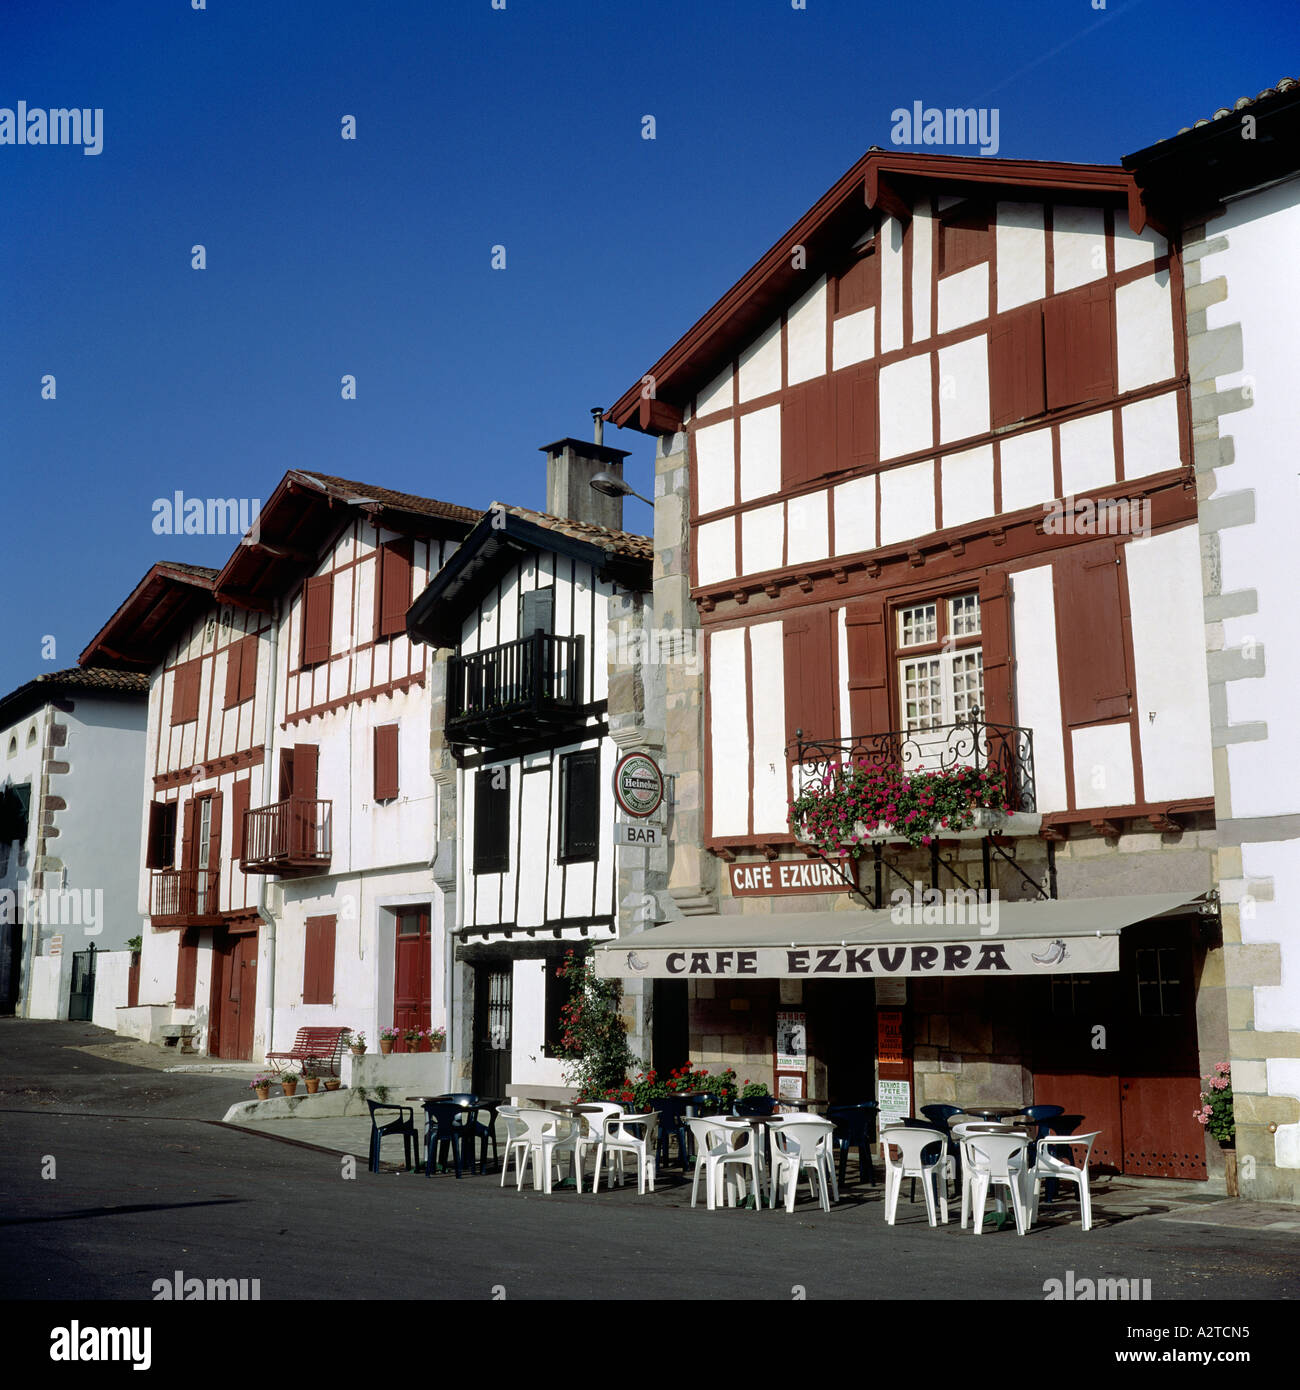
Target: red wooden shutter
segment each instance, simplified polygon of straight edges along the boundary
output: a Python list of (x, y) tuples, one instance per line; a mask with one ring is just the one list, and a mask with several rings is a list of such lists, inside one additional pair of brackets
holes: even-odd
[(796, 487), (836, 469), (835, 454), (836, 435), (831, 381), (827, 376), (794, 387), (782, 400), (782, 489)]
[(1040, 303), (1022, 305), (994, 320), (990, 338), (990, 380), (992, 425), (996, 429), (1041, 414), (1047, 408), (1044, 367), (1043, 317)]
[(175, 726), (197, 719), (199, 700), (199, 679), (201, 660), (194, 660), (178, 666), (175, 670), (174, 677), (171, 724)]
[(374, 800), (379, 801), (395, 798), (399, 793), (398, 774), (398, 724), (377, 726), (374, 730)]
[(892, 727), (888, 682), (889, 650), (885, 605), (882, 599), (865, 599), (848, 605), (845, 613), (848, 660), (848, 682), (851, 730), (855, 739), (888, 732)]
[(195, 929), (187, 929), (181, 932), (178, 948), (177, 971), (174, 1003), (178, 1007), (193, 1007), (195, 1002), (195, 991), (199, 932)]
[(227, 651), (227, 657), (224, 708), (229, 709), (239, 704), (242, 698), (240, 692), (242, 683), (241, 666), (244, 647), (243, 641), (231, 643)]
[(220, 792), (211, 796), (211, 807), (209, 851), (209, 883), (211, 892), (208, 911), (215, 912), (220, 910), (221, 850), (223, 837), (222, 824), (223, 797)]
[(332, 613), (332, 576), (328, 575), (308, 579), (304, 588), (302, 666), (315, 665), (328, 659), (330, 654)]
[(943, 277), (991, 258), (992, 238), (990, 231), (990, 210), (986, 205), (968, 202), (942, 215), (939, 230), (939, 274)]
[(784, 619), (784, 641), (785, 667), (784, 674), (787, 741), (793, 743), (801, 730), (804, 741), (837, 739), (832, 668), (832, 631), (830, 610), (820, 609)]
[(979, 590), (984, 694), (983, 718), (991, 724), (1013, 725), (1013, 671), (1009, 576), (1004, 573), (989, 573), (980, 578)]
[(295, 798), (313, 801), (317, 799), (318, 746), (309, 744), (295, 744), (293, 751), (292, 774), (292, 794)]
[(1113, 541), (1073, 549), (1056, 562), (1054, 573), (1058, 643), (1061, 656), (1062, 706), (1065, 723), (1071, 727), (1128, 717), (1130, 709), (1131, 686), (1127, 668), (1118, 550)]
[(239, 687), (237, 696), (238, 702), (242, 703), (255, 697), (258, 657), (258, 637), (250, 636), (243, 639), (240, 644), (240, 668)]
[(304, 1004), (332, 1004), (334, 993), (334, 971), (336, 919), (333, 915), (306, 918), (303, 999)]
[(278, 799), (282, 801), (288, 798), (293, 794), (294, 782), (294, 749), (281, 749), (279, 757), (279, 788)]
[(378, 586), (379, 606), (378, 637), (405, 633), (405, 613), (410, 608), (412, 599), (412, 558), (413, 546), (411, 540), (400, 540), (380, 547), (378, 552), (379, 572)]
[(183, 805), (182, 826), (182, 851), (180, 868), (191, 868), (195, 865), (196, 848), (195, 827), (196, 800), (192, 797)]
[(879, 259), (873, 246), (855, 251), (852, 259), (838, 275), (836, 283), (834, 312), (838, 316), (856, 312), (879, 302)]
[(232, 789), (232, 829), (231, 852), (232, 864), (236, 859), (242, 863), (246, 853), (246, 833), (245, 816), (250, 807), (251, 793), (251, 777), (234, 782)]
[(149, 806), (149, 819), (147, 839), (146, 868), (159, 869), (173, 867), (163, 861), (163, 838), (165, 807), (162, 803), (151, 802)]
[(835, 375), (835, 447), (829, 463), (836, 470), (846, 470), (874, 465), (878, 458), (877, 433), (877, 369), (873, 363)]
[(1046, 389), (1047, 405), (1054, 409), (1095, 400), (1108, 399), (1114, 395), (1115, 364), (1114, 359), (1113, 301), (1108, 283), (1102, 282), (1083, 286), (1047, 300), (1043, 303)]

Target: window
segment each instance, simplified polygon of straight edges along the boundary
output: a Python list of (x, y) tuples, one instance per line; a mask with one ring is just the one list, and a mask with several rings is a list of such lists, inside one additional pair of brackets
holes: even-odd
[(18, 743), (16, 735), (10, 738), (7, 749), (7, 756), (10, 758), (15, 757), (18, 750)]
[(598, 858), (600, 807), (599, 750), (593, 749), (566, 755), (560, 759), (560, 814), (561, 836), (557, 863), (593, 861)]
[(479, 874), (506, 872), (510, 866), (509, 838), (510, 824), (510, 781), (509, 768), (500, 767), (492, 769), (482, 769), (476, 774), (474, 829), (473, 872)]
[(412, 603), (412, 542), (405, 539), (381, 545), (377, 550), (376, 617), (376, 639), (405, 633), (406, 614)]
[(1176, 1017), (1182, 1014), (1183, 979), (1179, 961), (1182, 954), (1177, 948), (1156, 947), (1137, 949), (1135, 956), (1139, 1014), (1148, 1017)]
[(543, 962), (545, 976), (544, 1019), (544, 1035), (543, 1054), (548, 1057), (556, 1057), (564, 1034), (563, 1007), (571, 999), (571, 984), (569, 980), (557, 978), (556, 971), (564, 965), (566, 957), (561, 954), (547, 957)]
[(946, 276), (988, 260), (991, 254), (990, 211), (988, 205), (967, 200), (943, 213), (940, 218), (939, 233), (939, 276)]
[(529, 637), (539, 630), (550, 634), (554, 629), (554, 587), (550, 586), (522, 593), (520, 601), (520, 637)]
[(332, 575), (307, 579), (303, 589), (301, 667), (309, 667), (327, 661), (330, 657), (332, 614)]
[(336, 918), (332, 915), (306, 918), (305, 933), (303, 1004), (332, 1004), (334, 1000), (334, 981)]
[(1079, 1016), (1093, 1011), (1092, 976), (1054, 973), (1047, 982), (1050, 992), (1050, 1006), (1053, 1013), (1062, 1015)]
[(175, 858), (177, 819), (177, 801), (163, 803), (155, 802), (150, 804), (146, 862), (146, 866), (152, 869), (168, 869), (174, 866)]
[(931, 730), (965, 720), (983, 709), (983, 657), (981, 639), (979, 593), (973, 592), (902, 607), (896, 611), (896, 643), (901, 654), (898, 662), (901, 726), (910, 733)]
[(375, 727), (374, 734), (374, 801), (384, 801), (396, 798), (399, 793), (398, 762), (398, 724)]
[(200, 676), (202, 664), (201, 658), (178, 665), (174, 670), (171, 723), (172, 727), (197, 720), (199, 711)]
[(34, 722), (29, 728), (26, 740), (26, 746), (29, 747), (35, 746), (37, 739), (37, 727)]
[(258, 641), (256, 636), (250, 636), (232, 644), (228, 649), (224, 708), (230, 709), (253, 698), (256, 682)]

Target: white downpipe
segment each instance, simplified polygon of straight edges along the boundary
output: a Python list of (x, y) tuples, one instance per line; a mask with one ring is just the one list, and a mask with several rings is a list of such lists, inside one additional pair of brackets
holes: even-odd
[[(277, 761), (273, 755), (275, 750), (275, 720), (278, 680), (278, 641), (281, 619), (278, 613), (273, 616), (270, 632), (270, 663), (264, 727), (264, 769), (262, 806), (269, 805), (273, 801), (272, 791), (277, 770)], [(256, 909), (267, 930), (268, 953), (264, 1053), (274, 1050), (274, 1027), (276, 992), (276, 919), (267, 907), (271, 875), (261, 873)]]

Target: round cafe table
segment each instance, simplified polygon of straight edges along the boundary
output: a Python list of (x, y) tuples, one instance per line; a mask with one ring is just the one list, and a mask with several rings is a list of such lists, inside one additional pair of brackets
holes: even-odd
[(1024, 1114), (1024, 1107), (1004, 1106), (964, 1106), (962, 1113), (991, 1121), (999, 1121)]

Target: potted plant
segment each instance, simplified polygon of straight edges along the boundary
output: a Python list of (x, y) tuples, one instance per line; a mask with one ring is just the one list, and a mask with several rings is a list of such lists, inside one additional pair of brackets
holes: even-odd
[(382, 1054), (386, 1055), (391, 1054), (398, 1038), (402, 1036), (401, 1031), (394, 1027), (384, 1027), (379, 1030), (379, 1041)]
[(284, 1097), (293, 1097), (296, 1093), (298, 1078), (297, 1074), (286, 1071), (279, 1074), (278, 1078)]
[(310, 1058), (304, 1060), (301, 1073), (308, 1094), (316, 1094), (320, 1085), (320, 1062), (316, 1059)]
[(748, 1081), (743, 1083), (739, 1093), (739, 1100), (758, 1100), (769, 1099), (771, 1093), (765, 1083)]
[(405, 1052), (412, 1053), (419, 1050), (421, 1031), (412, 1025), (404, 1029), (402, 1035)]
[(443, 1026), (431, 1029), (429, 1034), (432, 1051), (439, 1053), (445, 1051), (446, 1041), (446, 1030)]
[(337, 1091), (341, 1085), (341, 1078), (337, 1076), (324, 1077), (324, 1086), (326, 1091)]
[(366, 1037), (364, 1032), (358, 1031), (349, 1034), (347, 1038), (348, 1044), (352, 1055), (364, 1055), (367, 1047)]
[(1194, 1118), (1209, 1130), (1210, 1135), (1219, 1142), (1225, 1158), (1225, 1177), (1229, 1196), (1238, 1196), (1238, 1174), (1235, 1147), (1235, 1121), (1231, 1080), (1231, 1064), (1227, 1062), (1215, 1063), (1214, 1071), (1201, 1079), (1208, 1082), (1208, 1089), (1201, 1092), (1202, 1106), (1194, 1112)]
[(255, 1076), (249, 1087), (254, 1090), (259, 1101), (269, 1099), (270, 1093), (270, 1087), (278, 1078), (278, 1073), (264, 1074)]

